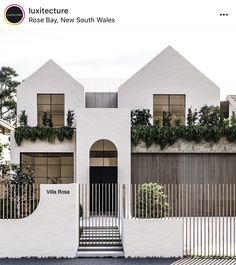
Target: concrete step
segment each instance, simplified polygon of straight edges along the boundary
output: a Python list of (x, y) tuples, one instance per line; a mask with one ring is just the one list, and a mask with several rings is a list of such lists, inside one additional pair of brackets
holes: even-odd
[(113, 230), (117, 231), (115, 230), (119, 231), (118, 227), (113, 227), (99, 226), (93, 226), (95, 227), (91, 226), (82, 226), (83, 230), (95, 230), (93, 231), (101, 230), (108, 231), (106, 230), (115, 231)]
[(113, 237), (109, 236), (111, 237), (82, 237), (81, 236), (80, 241), (119, 241), (121, 240), (120, 237)]
[(95, 247), (93, 246), (100, 247), (100, 246), (105, 247), (115, 246), (119, 247), (122, 246), (121, 241), (113, 242), (107, 242), (99, 241), (95, 241), (93, 242), (80, 242), (80, 247), (88, 247), (90, 246)]
[(118, 257), (116, 258), (120, 257), (124, 257), (124, 252), (122, 251), (98, 251), (94, 250), (96, 251), (78, 251), (77, 253), (77, 257)]
[(99, 231), (85, 230), (87, 231), (82, 231), (82, 234), (85, 235), (104, 235), (102, 234), (107, 235), (120, 235), (119, 231)]
[(109, 236), (111, 237), (107, 236), (90, 236), (86, 237), (82, 236), (80, 237), (80, 241), (88, 241), (93, 240), (97, 241), (95, 240), (100, 241), (112, 241), (116, 240), (114, 241), (120, 240), (120, 236), (115, 236), (117, 237), (111, 236), (113, 237)]
[(122, 244), (120, 235), (118, 227), (111, 227), (107, 226), (109, 227), (83, 227), (83, 231), (79, 242), (79, 247), (77, 255), (79, 257), (122, 257), (124, 256)]
[(116, 246), (104, 246), (98, 245), (100, 246), (79, 246), (78, 251), (123, 251), (123, 249), (122, 245)]

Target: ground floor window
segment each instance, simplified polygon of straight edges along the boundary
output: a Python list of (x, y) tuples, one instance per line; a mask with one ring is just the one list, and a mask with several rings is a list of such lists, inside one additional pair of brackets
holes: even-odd
[(21, 153), (21, 159), (20, 163), (27, 166), (30, 166), (34, 172), (35, 178), (35, 183), (46, 184), (63, 183), (65, 184), (74, 182), (74, 162), (73, 153)]

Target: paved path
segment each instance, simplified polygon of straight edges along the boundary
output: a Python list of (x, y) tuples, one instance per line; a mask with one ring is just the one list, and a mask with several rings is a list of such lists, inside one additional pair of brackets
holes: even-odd
[(0, 265), (52, 265), (56, 264), (61, 265), (236, 265), (236, 259), (196, 259), (130, 259), (116, 258), (112, 259), (108, 258), (98, 258), (94, 259), (88, 258), (79, 258), (75, 259), (0, 259)]
[(176, 259), (132, 259), (116, 258), (110, 259), (112, 258), (78, 258), (76, 259), (0, 259), (0, 265), (56, 265), (54, 264), (63, 265), (137, 265), (141, 265), (145, 264), (149, 265), (168, 265), (175, 264)]

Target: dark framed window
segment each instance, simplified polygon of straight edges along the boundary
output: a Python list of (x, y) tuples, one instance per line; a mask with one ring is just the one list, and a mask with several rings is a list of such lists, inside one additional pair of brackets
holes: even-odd
[(153, 97), (153, 114), (154, 120), (158, 119), (162, 120), (163, 112), (164, 111), (171, 114), (171, 123), (174, 124), (174, 120), (179, 119), (181, 120), (181, 124), (185, 124), (185, 116), (186, 100), (185, 95), (181, 94), (154, 94)]
[(0, 127), (0, 132), (1, 134), (5, 134), (5, 128), (1, 126)]
[(38, 122), (38, 126), (42, 127), (42, 117), (44, 112), (51, 113), (52, 117), (53, 127), (60, 127), (64, 126), (64, 94), (38, 94), (37, 97), (37, 104)]
[(73, 153), (21, 153), (20, 160), (21, 165), (29, 166), (34, 172), (35, 179), (35, 183), (44, 184), (51, 184), (60, 181), (65, 184), (74, 182), (74, 158)]

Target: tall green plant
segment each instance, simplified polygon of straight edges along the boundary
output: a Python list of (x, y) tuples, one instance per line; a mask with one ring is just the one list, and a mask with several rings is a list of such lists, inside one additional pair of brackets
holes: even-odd
[(191, 108), (188, 109), (187, 118), (187, 125), (190, 126), (195, 126), (198, 119), (198, 113), (196, 109), (195, 109), (193, 112)]
[(14, 69), (10, 67), (1, 67), (0, 70), (0, 118), (9, 122), (15, 124), (16, 120), (16, 87), (21, 83), (15, 80), (15, 79), (18, 75)]
[(42, 117), (42, 124), (45, 128), (46, 127), (52, 128), (53, 126), (52, 118), (52, 114), (49, 112), (43, 112)]
[(67, 127), (71, 127), (70, 128), (73, 126), (74, 116), (74, 111), (70, 110), (68, 110), (67, 117)]
[(169, 205), (167, 201), (167, 197), (164, 192), (163, 186), (159, 185), (156, 183), (145, 183), (138, 187), (138, 188), (136, 196), (136, 217), (141, 218), (161, 218), (166, 216), (168, 211)]
[(162, 123), (163, 127), (171, 127), (171, 114), (169, 112), (163, 111)]
[(20, 126), (27, 126), (28, 124), (28, 118), (24, 109), (23, 112), (22, 110), (20, 115), (19, 113), (18, 119), (19, 117), (19, 122)]

